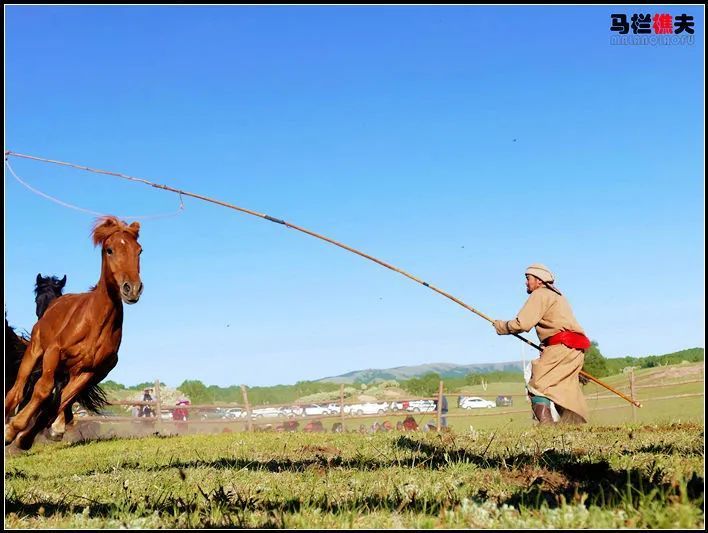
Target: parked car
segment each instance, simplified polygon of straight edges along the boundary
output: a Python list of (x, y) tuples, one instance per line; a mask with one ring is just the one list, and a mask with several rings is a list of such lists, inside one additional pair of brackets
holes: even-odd
[(465, 397), (460, 403), (460, 407), (464, 409), (489, 408), (496, 407), (496, 403), (479, 397)]
[(407, 410), (413, 412), (433, 412), (437, 410), (437, 406), (435, 400), (411, 400)]
[(341, 408), (339, 403), (331, 403), (327, 405), (328, 411), (329, 409), (330, 414), (334, 415), (338, 415), (340, 414), (340, 410)]
[(501, 407), (512, 406), (513, 404), (513, 400), (511, 396), (505, 395), (499, 395), (496, 399), (496, 406)]
[(277, 417), (282, 415), (280, 409), (273, 407), (265, 407), (263, 408), (259, 408), (252, 411), (253, 418), (270, 417)]
[(248, 415), (244, 408), (226, 408), (222, 413), (222, 418), (227, 419), (235, 419), (244, 418)]
[(389, 410), (389, 404), (385, 402), (376, 403), (370, 402), (369, 403), (346, 405), (344, 407), (345, 414), (358, 415), (356, 416), (375, 414), (383, 414)]
[(292, 406), (284, 406), (280, 408), (280, 415), (286, 417), (291, 418), (304, 415), (303, 407), (298, 405), (294, 405)]
[(390, 403), (390, 409), (394, 411), (400, 411), (398, 410), (408, 411), (409, 409), (409, 401), (407, 400), (399, 401), (395, 401), (395, 400)]
[(303, 410), (302, 416), (325, 416), (330, 415), (330, 411), (328, 407), (317, 404), (307, 404), (301, 406)]

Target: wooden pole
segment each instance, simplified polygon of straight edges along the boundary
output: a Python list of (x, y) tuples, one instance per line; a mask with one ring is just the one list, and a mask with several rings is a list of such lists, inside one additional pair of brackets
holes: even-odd
[(155, 390), (156, 398), (155, 396), (156, 406), (156, 412), (155, 416), (157, 417), (157, 430), (159, 431), (162, 425), (161, 410), (161, 398), (160, 383), (159, 379), (155, 379)]
[(630, 368), (630, 396), (632, 400), (632, 419), (635, 423), (637, 419), (637, 409), (635, 401), (635, 387), (634, 368)]
[(342, 426), (342, 431), (343, 433), (345, 429), (344, 425), (345, 421), (344, 408), (344, 384), (340, 384), (340, 418)]
[(248, 400), (247, 391), (245, 384), (240, 386), (244, 402), (246, 408), (247, 418), (247, 431), (253, 432), (251, 407)]
[(440, 380), (439, 385), (438, 397), (437, 408), (437, 431), (440, 432), (442, 427), (441, 422), (442, 413), (442, 409), (443, 387), (444, 385), (442, 380)]

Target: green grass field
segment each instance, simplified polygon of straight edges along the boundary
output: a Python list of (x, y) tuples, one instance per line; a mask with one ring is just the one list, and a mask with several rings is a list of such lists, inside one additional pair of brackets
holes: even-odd
[[(620, 399), (621, 408), (597, 410), (618, 403), (613, 399), (597, 399), (590, 424), (583, 426), (534, 427), (524, 397), (514, 398), (514, 406), (463, 414), (451, 404), (449, 433), (308, 434), (304, 433), (228, 433), (122, 439), (38, 445), (20, 455), (6, 455), (5, 528), (177, 528), (194, 527), (375, 528), (704, 528), (704, 423), (703, 396), (660, 400), (664, 396), (703, 392), (702, 382), (644, 390), (638, 395), (645, 404), (632, 422), (632, 408)], [(505, 384), (499, 392), (489, 387), (482, 396), (493, 398), (499, 393), (512, 393)], [(419, 414), (419, 422), (433, 417)], [(347, 422), (357, 428), (357, 419)]]

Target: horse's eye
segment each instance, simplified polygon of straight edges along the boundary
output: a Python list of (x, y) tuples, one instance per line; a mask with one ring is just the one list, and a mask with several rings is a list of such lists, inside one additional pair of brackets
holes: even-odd
[(142, 248), (139, 252), (139, 254), (140, 256), (143, 252)]
[(111, 248), (106, 248), (106, 252), (108, 255), (112, 255), (113, 252)]

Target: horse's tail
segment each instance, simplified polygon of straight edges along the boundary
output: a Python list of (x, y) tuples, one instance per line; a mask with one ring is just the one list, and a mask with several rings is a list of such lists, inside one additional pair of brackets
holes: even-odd
[(5, 352), (5, 396), (16, 380), (20, 364), (28, 344), (28, 340), (17, 334), (13, 328), (9, 326), (6, 317), (5, 320), (6, 329)]
[(88, 411), (96, 414), (100, 414), (102, 408), (108, 405), (109, 403), (105, 390), (98, 384), (90, 384), (83, 390), (79, 394), (75, 400)]

